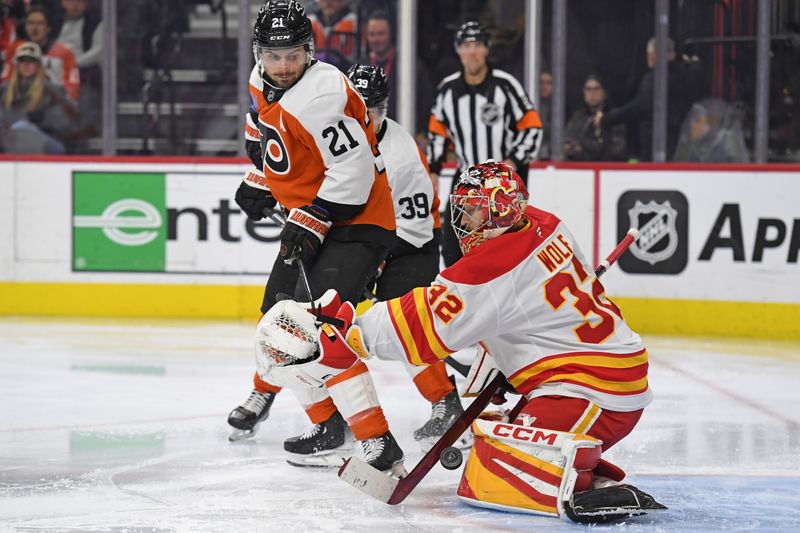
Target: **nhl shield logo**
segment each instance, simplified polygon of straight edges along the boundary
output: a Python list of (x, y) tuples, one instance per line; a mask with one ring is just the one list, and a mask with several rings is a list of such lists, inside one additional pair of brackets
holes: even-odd
[(480, 113), (480, 118), (482, 122), (486, 125), (492, 125), (496, 123), (500, 118), (500, 108), (497, 104), (489, 102), (481, 106)]
[(619, 198), (617, 206), (617, 233), (619, 238), (623, 237), (629, 227), (637, 227), (640, 232), (640, 238), (629, 249), (630, 253), (623, 255), (619, 260), (620, 269), (631, 274), (677, 274), (683, 271), (688, 263), (688, 214), (689, 208), (687, 198), (680, 191), (670, 190), (630, 190), (623, 193)]
[(668, 199), (662, 204), (652, 201), (645, 203), (637, 200), (633, 208), (628, 210), (631, 227), (639, 228), (640, 236), (637, 242), (632, 245), (630, 249), (632, 254), (639, 259), (654, 265), (671, 257), (677, 249), (678, 239), (676, 228), (676, 219), (677, 211), (673, 209)]

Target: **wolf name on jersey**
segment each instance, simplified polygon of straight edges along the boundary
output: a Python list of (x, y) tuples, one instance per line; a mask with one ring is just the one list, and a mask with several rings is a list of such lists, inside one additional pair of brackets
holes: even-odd
[(553, 214), (528, 206), (525, 211), (526, 227), (520, 231), (504, 234), (483, 243), (441, 273), (430, 287), (418, 288), (399, 298), (379, 303), (357, 320), (369, 351), (383, 359), (405, 359), (414, 364), (428, 364), (481, 341), (494, 357), (499, 368), (519, 392), (532, 397), (556, 395), (588, 399), (603, 409), (618, 411), (634, 411), (644, 407), (652, 400), (647, 380), (648, 356), (640, 337), (629, 328), (616, 305), (604, 295), (604, 290), (566, 226)]

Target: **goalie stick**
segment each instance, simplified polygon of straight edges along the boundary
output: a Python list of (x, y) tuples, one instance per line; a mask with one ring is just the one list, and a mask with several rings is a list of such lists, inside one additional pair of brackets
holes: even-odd
[(400, 504), (419, 483), (439, 460), (442, 451), (452, 445), (469, 427), (491, 401), (492, 397), (501, 390), (506, 382), (505, 378), (502, 374), (498, 373), (487, 386), (444, 434), (423, 457), (406, 477), (399, 479), (394, 478), (376, 469), (357, 456), (347, 459), (340, 469), (338, 474), (340, 478), (369, 495), (391, 505)]
[[(376, 469), (358, 457), (352, 457), (344, 462), (338, 473), (340, 478), (367, 494), (390, 505), (400, 504), (437, 463), (443, 451), (454, 443), (490, 403), (496, 394), (501, 394), (507, 390), (508, 384), (504, 375), (498, 372), (464, 412), (458, 417), (444, 434), (422, 458), (406, 477), (398, 480)], [(632, 227), (623, 239), (595, 271), (596, 277), (601, 277), (638, 237), (639, 231)], [(526, 403), (524, 395), (509, 413), (509, 420), (514, 420)]]

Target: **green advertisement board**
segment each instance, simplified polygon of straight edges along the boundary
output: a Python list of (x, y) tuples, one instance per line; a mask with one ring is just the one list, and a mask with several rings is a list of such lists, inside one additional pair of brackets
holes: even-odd
[(103, 271), (164, 272), (166, 268), (167, 217), (166, 198), (166, 178), (165, 173), (73, 172), (72, 226), (73, 230), (72, 271)]

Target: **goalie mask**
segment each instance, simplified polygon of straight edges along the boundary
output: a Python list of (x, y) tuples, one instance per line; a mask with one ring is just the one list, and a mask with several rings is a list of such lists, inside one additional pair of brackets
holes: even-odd
[(481, 242), (495, 237), (507, 231), (520, 221), (528, 199), (528, 193), (521, 178), (507, 165), (490, 160), (470, 167), (460, 175), (450, 199), (451, 207), (451, 223), (461, 249), (465, 254)]

